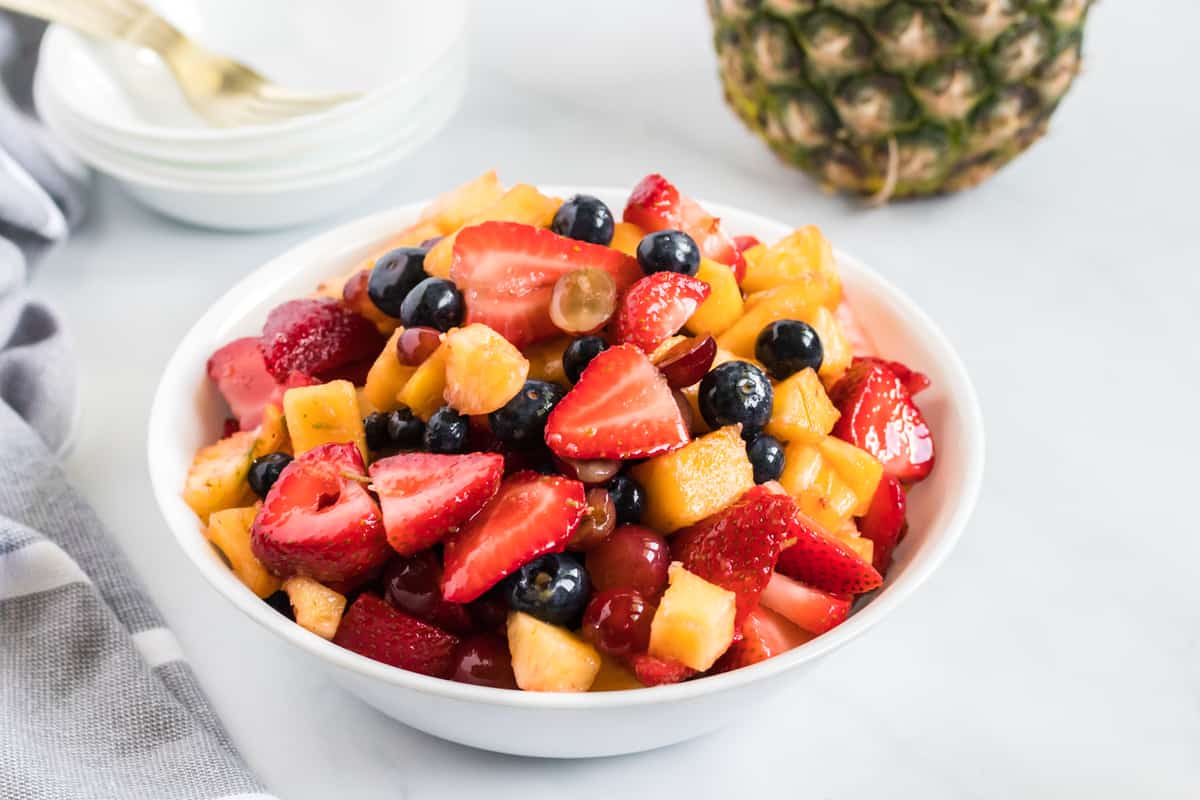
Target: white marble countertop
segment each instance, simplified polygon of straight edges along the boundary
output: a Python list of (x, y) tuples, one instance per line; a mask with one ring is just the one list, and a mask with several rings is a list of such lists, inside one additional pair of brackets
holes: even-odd
[(701, 3), (603, 3), (478, 3), (474, 25), (473, 81), (463, 108), (444, 136), (418, 154), (402, 179), (343, 218), (430, 195), (495, 165), (507, 181), (628, 185), (651, 170), (674, 176), (688, 191), (792, 222), (820, 224), (835, 242), (890, 276), (940, 321), (974, 375), (989, 429), (990, 448), (983, 497), (965, 538), (939, 573), (883, 625), (820, 663), (770, 709), (725, 732), (651, 754), (586, 762), (542, 762), (471, 751), (404, 728), (357, 701), (227, 604), (192, 571), (164, 528), (151, 496), (143, 455), (146, 415), (161, 366), (182, 333), (233, 280), (317, 229), (232, 236), (177, 226), (134, 205), (110, 183), (101, 181), (87, 226), (39, 267), (33, 285), (70, 319), (81, 366), (82, 428), (68, 471), (110, 525), (164, 611), (207, 691), (252, 765), (282, 798), (613, 797), (797, 796), (831, 798), (1197, 797), (1200, 793), (1200, 602), (1200, 535), (1187, 498), (1196, 488), (1200, 249), (1195, 210), (1200, 113), (1187, 77), (1200, 75), (1200, 7), (1181, 2), (1101, 3), (1090, 22), (1085, 73), (1055, 119), (1049, 136), (983, 187), (958, 196), (870, 211), (822, 193), (774, 160), (722, 106)]

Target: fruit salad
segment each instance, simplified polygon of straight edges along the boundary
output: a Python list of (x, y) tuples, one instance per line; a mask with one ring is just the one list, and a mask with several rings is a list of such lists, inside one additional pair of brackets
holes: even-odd
[(756, 664), (820, 636), (845, 621), (859, 599), (880, 588), (906, 532), (906, 494), (934, 468), (934, 440), (915, 399), (930, 383), (915, 367), (886, 359), (854, 319), (829, 242), (811, 225), (770, 244), (737, 234), (659, 174), (635, 185), (620, 216), (594, 196), (555, 198), (523, 183), (507, 188), (490, 172), (442, 196), (365, 263), (270, 311), (259, 336), (235, 339), (211, 354), (207, 375), (229, 408), (223, 437), (197, 452), (183, 494), (235, 576), (274, 609), (317, 636), (387, 665), (449, 680), (511, 690), (573, 692), (627, 689), (680, 682)]

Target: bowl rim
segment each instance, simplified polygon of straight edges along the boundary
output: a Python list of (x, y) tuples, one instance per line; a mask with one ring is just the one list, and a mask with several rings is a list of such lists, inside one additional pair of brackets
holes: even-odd
[[(167, 484), (167, 448), (177, 408), (170, 405), (177, 387), (195, 387), (194, 363), (205, 360), (211, 347), (208, 331), (231, 319), (240, 319), (263, 304), (245, 299), (288, 281), (296, 263), (325, 258), (349, 246), (380, 238), (415, 219), (428, 199), (381, 211), (336, 227), (296, 245), (252, 271), (215, 301), (183, 337), (167, 362), (154, 397), (148, 422), (147, 455), (154, 497), (179, 546), (212, 587), (254, 621), (331, 666), (396, 687), (465, 702), (530, 709), (610, 709), (675, 702), (731, 690), (780, 675), (812, 661), (853, 640), (891, 613), (938, 569), (959, 540), (974, 509), (981, 488), (985, 457), (985, 436), (982, 414), (974, 388), (958, 354), (933, 320), (897, 287), (847, 253), (835, 250), (840, 267), (847, 267), (899, 309), (900, 316), (920, 327), (927, 347), (940, 353), (946, 373), (951, 379), (945, 393), (961, 414), (967, 435), (963, 441), (964, 463), (958, 499), (939, 536), (920, 552), (900, 578), (839, 626), (790, 651), (748, 667), (677, 684), (615, 691), (560, 694), (496, 689), (427, 676), (377, 662), (333, 644), (291, 622), (248, 591), (212, 553), (193, 513), (182, 501), (178, 486)], [(791, 231), (790, 225), (730, 206), (700, 201), (717, 216), (737, 215), (763, 230)], [(620, 188), (544, 186), (541, 190), (563, 196), (581, 192), (604, 197), (625, 195)]]

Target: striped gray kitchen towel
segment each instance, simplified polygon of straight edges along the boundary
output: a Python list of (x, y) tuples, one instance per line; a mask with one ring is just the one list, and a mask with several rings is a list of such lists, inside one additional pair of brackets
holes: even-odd
[[(238, 754), (201, 691), (172, 634), (92, 510), (68, 484), (54, 454), (68, 438), (75, 394), (72, 363), (60, 322), (50, 309), (30, 297), (25, 287), (26, 260), (63, 235), (79, 207), (78, 175), (59, 169), (45, 144), (23, 138), (40, 133), (37, 125), (21, 118), (0, 87), (0, 796), (3, 800), (270, 799)], [(0, 78), (11, 78), (15, 54), (34, 50), (7, 17), (0, 13)]]

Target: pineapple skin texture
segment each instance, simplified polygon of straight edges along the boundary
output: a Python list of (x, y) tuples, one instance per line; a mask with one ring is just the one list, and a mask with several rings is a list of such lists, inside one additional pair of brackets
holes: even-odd
[(720, 76), (729, 106), (782, 160), (805, 171), (831, 190), (896, 198), (952, 192), (979, 184), (1044, 134), (1050, 117), (1080, 70), (1084, 25), (1093, 0), (980, 0), (972, 4), (946, 0), (919, 3), (887, 0), (708, 0)]

